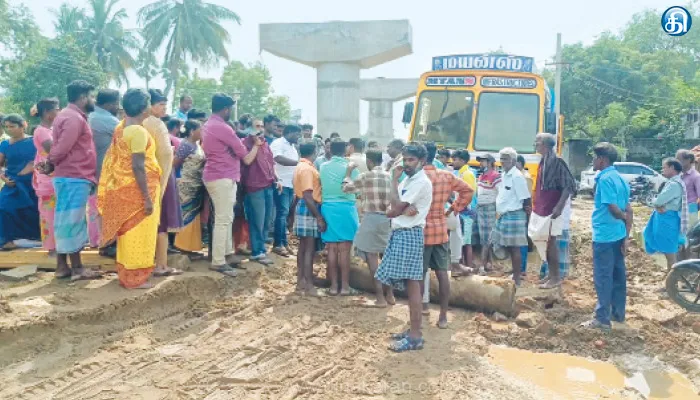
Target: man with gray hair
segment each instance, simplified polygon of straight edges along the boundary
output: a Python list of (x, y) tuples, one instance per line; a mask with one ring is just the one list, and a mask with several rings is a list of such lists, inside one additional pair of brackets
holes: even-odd
[[(513, 279), (518, 287), (521, 282), (521, 253), (520, 248), (527, 245), (527, 216), (531, 211), (531, 198), (526, 179), (515, 165), (517, 160), (517, 152), (512, 148), (508, 147), (501, 150), (499, 156), (503, 171), (502, 178), (498, 184), (498, 192), (496, 200), (496, 222), (488, 245), (497, 248), (504, 248), (510, 255), (513, 273)], [(487, 252), (487, 257), (490, 257), (490, 252)]]
[(541, 289), (549, 289), (557, 287), (561, 284), (559, 260), (558, 237), (562, 235), (564, 218), (560, 218), (567, 201), (576, 192), (576, 182), (566, 163), (556, 155), (556, 137), (548, 133), (538, 133), (535, 140), (535, 149), (541, 156), (533, 198), (534, 202), (534, 208), (530, 220), (528, 230), (529, 235), (535, 244), (541, 257), (547, 260), (549, 269), (548, 276), (542, 283)]

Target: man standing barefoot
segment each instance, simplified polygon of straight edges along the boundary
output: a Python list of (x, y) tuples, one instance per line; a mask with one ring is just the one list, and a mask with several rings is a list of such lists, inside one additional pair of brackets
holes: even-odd
[[(422, 349), (424, 344), (421, 331), (422, 316), (421, 311), (421, 283), (423, 279), (423, 255), (424, 237), (423, 230), (432, 201), (432, 184), (422, 169), (426, 162), (427, 152), (424, 146), (418, 143), (412, 142), (403, 148), (403, 165), (394, 167), (392, 174), (391, 204), (386, 216), (392, 219), (392, 233), (384, 256), (374, 278), (386, 285), (396, 285), (400, 289), (406, 288), (409, 300), (410, 320), (410, 330), (391, 336), (395, 341), (389, 348), (396, 352)], [(399, 184), (399, 180), (404, 171), (408, 177)]]
[(294, 172), (293, 179), (294, 192), (295, 196), (290, 212), (288, 225), (293, 226), (293, 231), (299, 239), (299, 245), (297, 255), (297, 292), (304, 292), (311, 295), (315, 295), (316, 291), (313, 284), (313, 263), (316, 240), (326, 229), (326, 223), (320, 212), (321, 194), (320, 176), (313, 164), (316, 157), (316, 147), (314, 143), (300, 144), (300, 154), (301, 158)]

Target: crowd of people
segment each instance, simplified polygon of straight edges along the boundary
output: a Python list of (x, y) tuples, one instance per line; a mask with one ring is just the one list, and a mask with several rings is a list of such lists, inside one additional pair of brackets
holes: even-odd
[[(288, 258), (296, 253), (289, 243), (290, 233), (298, 238), (296, 291), (315, 296), (313, 265), (318, 253), (326, 253), (330, 297), (356, 294), (349, 281), (351, 256), (361, 257), (375, 278), (376, 307), (395, 305), (394, 288), (406, 292), (409, 302), (411, 327), (395, 336), (391, 348), (398, 352), (422, 348), (421, 319), (428, 313), (430, 270), (435, 271), (440, 309), (437, 326), (446, 329), (451, 277), (491, 272), (494, 258), (511, 260), (513, 282), (519, 287), (527, 271), (527, 253), (536, 248), (543, 262), (539, 272), (541, 289), (557, 288), (569, 273), (569, 226), (576, 183), (565, 162), (555, 154), (556, 136), (542, 132), (535, 137), (535, 151), (541, 155), (535, 182), (525, 167), (525, 158), (509, 146), (499, 151), (500, 172), (492, 155), (477, 156), (480, 171), (470, 166), (471, 156), (467, 150), (438, 149), (435, 144), (393, 140), (384, 148), (358, 137), (345, 141), (335, 132), (327, 138), (313, 134), (313, 125), (282, 124), (273, 114), (260, 119), (247, 114), (232, 122), (235, 100), (224, 93), (213, 94), (210, 114), (194, 108), (190, 96), (182, 96), (175, 115), (166, 115), (167, 99), (160, 90), (129, 89), (124, 95), (109, 89), (96, 90), (89, 82), (75, 81), (67, 86), (68, 104), (61, 110), (57, 98), (42, 98), (31, 112), (40, 120), (30, 137), (26, 120), (16, 113), (1, 118), (8, 139), (0, 143), (3, 188), (0, 192), (0, 247), (10, 251), (23, 240), (41, 240), (42, 246), (57, 258), (56, 278), (96, 279), (102, 275), (83, 266), (80, 253), (87, 246), (100, 249), (101, 254), (115, 257), (120, 284), (127, 288), (150, 288), (152, 276), (169, 276), (183, 273), (168, 265), (168, 252), (179, 251), (195, 259), (204, 257), (203, 248), (209, 246), (210, 269), (234, 278), (243, 267), (242, 255), (265, 266), (273, 264), (269, 252)], [(613, 167), (618, 155), (614, 146), (603, 142), (594, 148), (596, 170), (595, 207), (592, 218), (595, 286), (599, 299), (595, 318), (584, 325), (595, 328), (609, 329), (611, 321), (624, 322), (625, 288), (625, 247), (632, 221), (628, 186)], [(655, 210), (644, 233), (647, 251), (665, 253), (671, 266), (688, 230), (688, 220), (697, 222), (697, 205), (700, 201), (700, 176), (693, 167), (694, 155), (682, 149), (677, 158), (664, 160), (664, 174), (669, 180), (656, 200)], [(481, 264), (477, 265), (472, 247), (481, 245)]]

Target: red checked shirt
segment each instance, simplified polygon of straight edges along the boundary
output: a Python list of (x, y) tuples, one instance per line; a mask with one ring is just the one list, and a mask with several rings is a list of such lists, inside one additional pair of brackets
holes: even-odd
[(447, 243), (449, 239), (446, 219), (445, 214), (445, 205), (454, 191), (459, 195), (452, 205), (452, 211), (461, 212), (471, 201), (473, 194), (473, 190), (468, 184), (451, 173), (444, 170), (438, 170), (434, 165), (425, 165), (423, 169), (428, 178), (432, 183), (432, 200), (431, 207), (426, 220), (426, 225), (424, 231), (424, 245), (437, 245)]

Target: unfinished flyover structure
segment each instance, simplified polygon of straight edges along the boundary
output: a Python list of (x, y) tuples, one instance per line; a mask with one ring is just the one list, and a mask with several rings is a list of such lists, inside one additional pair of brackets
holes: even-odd
[(375, 140), (381, 145), (387, 145), (394, 137), (394, 132), (393, 128), (394, 118), (393, 107), (395, 102), (411, 97), (415, 95), (419, 80), (417, 79), (389, 79), (381, 77), (370, 79), (362, 79), (360, 85), (360, 98), (369, 102), (369, 108), (368, 129), (366, 134), (367, 140)]
[[(412, 53), (412, 30), (408, 20), (387, 20), (385, 21), (334, 21), (322, 23), (279, 23), (263, 24), (259, 25), (260, 49), (282, 58), (315, 68), (317, 72), (317, 131), (325, 136), (337, 131), (343, 139), (360, 136), (360, 110), (361, 86), (360, 71), (394, 60)], [(386, 126), (386, 117), (373, 124)], [(386, 129), (382, 128), (381, 135), (386, 134)], [(386, 103), (374, 107), (385, 107)]]

